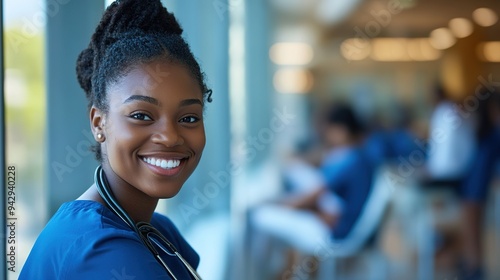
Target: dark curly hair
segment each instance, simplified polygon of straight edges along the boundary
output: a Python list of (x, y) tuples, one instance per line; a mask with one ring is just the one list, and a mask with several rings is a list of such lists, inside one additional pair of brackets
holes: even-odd
[(364, 130), (363, 124), (362, 123), (350, 105), (344, 103), (338, 102), (340, 103), (335, 103), (330, 105), (330, 106), (325, 113), (325, 124), (330, 125), (335, 124), (344, 126), (348, 130), (351, 135), (357, 135), (361, 134)]
[[(94, 106), (103, 111), (108, 112), (107, 87), (126, 74), (134, 66), (140, 63), (147, 63), (159, 59), (180, 63), (187, 67), (188, 71), (198, 83), (204, 98), (207, 102), (211, 102), (211, 91), (205, 84), (204, 74), (201, 70), (188, 45), (181, 36), (183, 31), (173, 14), (168, 12), (166, 8), (162, 6), (160, 0), (117, 0), (108, 7), (96, 29), (87, 48), (82, 51), (78, 57), (76, 69), (78, 81), (85, 93), (89, 103), (87, 108)], [(98, 142), (92, 148), (98, 161), (102, 161), (102, 153)]]

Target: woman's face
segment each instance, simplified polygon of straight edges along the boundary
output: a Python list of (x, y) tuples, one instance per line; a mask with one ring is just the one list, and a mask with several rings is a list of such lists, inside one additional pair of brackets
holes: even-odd
[(102, 129), (105, 139), (101, 144), (104, 164), (108, 164), (113, 172), (123, 181), (151, 197), (158, 198), (168, 198), (176, 195), (184, 183), (195, 169), (201, 157), (205, 144), (205, 136), (203, 118), (203, 95), (195, 79), (191, 77), (186, 67), (176, 63), (158, 61), (137, 66), (115, 83), (108, 87), (108, 99), (109, 109), (101, 121)]

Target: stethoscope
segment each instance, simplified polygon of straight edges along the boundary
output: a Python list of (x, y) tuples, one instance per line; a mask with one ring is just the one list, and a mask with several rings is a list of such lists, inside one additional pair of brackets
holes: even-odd
[(167, 254), (171, 256), (176, 257), (181, 261), (190, 273), (194, 280), (201, 280), (201, 278), (196, 271), (181, 255), (172, 243), (165, 238), (159, 231), (150, 224), (145, 222), (140, 222), (136, 224), (134, 222), (124, 209), (118, 203), (113, 195), (103, 171), (101, 164), (96, 168), (94, 178), (97, 189), (100, 195), (109, 208), (128, 225), (131, 229), (135, 231), (145, 246), (149, 249), (156, 259), (166, 270), (172, 279), (177, 280), (173, 273), (166, 263), (163, 260), (154, 245), (155, 245)]

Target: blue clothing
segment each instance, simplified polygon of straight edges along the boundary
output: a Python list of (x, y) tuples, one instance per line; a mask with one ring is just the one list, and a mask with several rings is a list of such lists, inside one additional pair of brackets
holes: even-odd
[[(171, 279), (164, 268), (157, 261), (135, 232), (110, 210), (98, 202), (78, 200), (63, 204), (46, 226), (38, 238), (21, 272), (19, 279), (46, 279), (50, 280), (61, 279), (75, 280), (84, 279)], [(163, 234), (177, 249), (180, 253), (195, 269), (199, 265), (199, 256), (185, 240), (170, 220), (161, 214), (155, 212), (150, 223)], [(178, 279), (191, 279), (189, 274), (180, 261), (176, 258), (163, 253), (162, 258), (173, 272)]]
[(363, 146), (367, 155), (376, 166), (388, 162), (392, 162), (397, 160), (401, 157), (408, 158), (412, 152), (416, 151), (423, 155), (427, 155), (426, 147), (418, 147), (419, 142), (417, 137), (407, 130), (401, 129), (396, 129), (392, 130), (383, 130), (377, 131), (369, 135)]
[(479, 144), (479, 149), (475, 158), (474, 157), (473, 165), (467, 177), (466, 176), (462, 185), (461, 194), (464, 199), (469, 201), (482, 202), (486, 200), (488, 188), (495, 173), (496, 162), (500, 159), (500, 128), (497, 128), (482, 139)]
[(321, 170), (326, 180), (327, 188), (342, 199), (343, 204), (342, 213), (337, 223), (333, 229), (333, 237), (336, 239), (343, 239), (348, 235), (363, 209), (367, 198), (372, 188), (374, 172), (374, 166), (364, 150), (361, 148), (349, 148), (338, 152), (333, 152), (326, 157), (321, 167)]

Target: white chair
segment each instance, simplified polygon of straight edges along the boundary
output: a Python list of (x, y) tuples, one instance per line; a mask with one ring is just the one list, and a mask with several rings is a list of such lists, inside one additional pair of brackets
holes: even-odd
[[(336, 260), (340, 258), (352, 257), (361, 252), (365, 247), (370, 238), (379, 231), (381, 225), (387, 209), (390, 203), (395, 186), (392, 186), (387, 176), (390, 171), (389, 167), (382, 167), (376, 172), (373, 187), (367, 199), (365, 206), (350, 233), (346, 238), (338, 242), (332, 241), (330, 253), (327, 258), (322, 260), (319, 267), (318, 276), (319, 279), (334, 279), (336, 272)], [(373, 259), (372, 268), (376, 271), (371, 271), (370, 276), (373, 279), (386, 279), (386, 275), (385, 262), (383, 257), (380, 256)], [(372, 253), (379, 253), (376, 249)]]
[[(295, 271), (289, 274), (294, 275), (291, 279), (310, 279), (304, 274), (315, 274), (318, 279), (335, 279), (337, 264), (338, 259), (357, 256), (362, 252), (367, 252), (377, 254), (381, 252), (377, 250), (366, 250), (368, 242), (379, 230), (392, 197), (393, 187), (387, 179), (387, 175), (389, 170), (386, 166), (376, 171), (372, 189), (369, 194), (363, 210), (348, 236), (340, 241), (336, 241), (329, 238), (326, 240), (317, 240), (318, 246), (314, 253), (310, 252), (302, 252), (297, 248), (292, 248), (300, 253), (309, 256), (315, 257), (318, 262), (318, 266), (313, 267), (304, 259), (302, 265), (299, 263), (295, 268), (302, 271), (299, 272)], [(263, 266), (271, 264), (275, 258), (272, 257), (277, 249), (283, 249), (283, 245), (290, 246), (294, 244), (285, 244), (280, 240), (257, 231), (249, 225), (249, 237), (253, 240), (250, 251), (253, 251), (250, 263), (254, 263), (253, 268), (258, 269), (254, 274), (265, 273)], [(370, 258), (372, 261), (370, 267), (372, 279), (385, 279), (386, 269), (385, 261), (382, 256), (378, 255)], [(269, 246), (273, 244), (279, 245), (273, 249)], [(255, 242), (257, 238), (261, 238), (260, 242)], [(274, 241), (270, 242), (269, 239)], [(269, 242), (263, 242), (265, 240)]]

